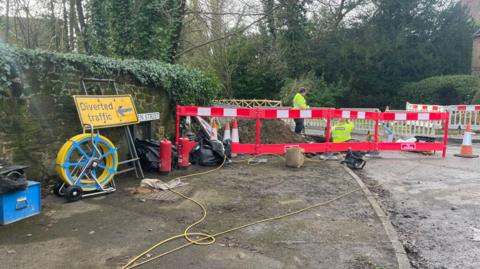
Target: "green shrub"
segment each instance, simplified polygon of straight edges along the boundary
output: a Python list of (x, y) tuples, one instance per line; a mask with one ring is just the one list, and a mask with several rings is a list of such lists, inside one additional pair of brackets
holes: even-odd
[(473, 101), (475, 95), (480, 89), (480, 78), (469, 75), (449, 75), (447, 76), (437, 76), (428, 78), (421, 81), (406, 84), (402, 89), (401, 95), (403, 100), (413, 103), (420, 103), (444, 105), (471, 104)]
[(37, 80), (45, 79), (48, 72), (54, 71), (57, 78), (67, 80), (73, 74), (78, 74), (84, 77), (108, 78), (122, 76), (126, 76), (142, 86), (146, 86), (167, 92), (171, 102), (179, 104), (193, 104), (202, 105), (209, 104), (220, 90), (220, 83), (214, 75), (202, 73), (198, 70), (179, 65), (174, 65), (152, 60), (117, 60), (100, 56), (89, 56), (81, 54), (63, 54), (36, 50), (16, 49), (0, 44), (0, 95), (4, 94), (12, 83), (12, 71), (15, 70), (19, 73), (35, 74)]
[(476, 104), (476, 105), (480, 104), (480, 90), (477, 90), (477, 91), (474, 96), (472, 102), (472, 104)]
[(287, 79), (280, 92), (280, 98), (284, 105), (291, 106), (294, 97), (300, 87), (305, 87), (307, 90), (307, 97), (306, 95), (307, 104), (311, 107), (335, 107), (338, 102), (337, 98), (341, 98), (345, 94), (346, 88), (341, 83), (335, 84), (329, 84), (324, 80), (315, 76), (313, 72), (311, 72), (297, 79)]

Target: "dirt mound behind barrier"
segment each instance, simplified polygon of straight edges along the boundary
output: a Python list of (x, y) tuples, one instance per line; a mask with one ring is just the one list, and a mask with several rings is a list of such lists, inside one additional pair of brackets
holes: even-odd
[[(261, 120), (261, 127), (260, 136), (261, 144), (273, 144), (296, 143), (301, 143), (306, 142), (302, 136), (295, 133), (281, 120)], [(240, 143), (244, 143), (251, 144), (255, 143), (256, 123), (256, 119), (239, 119), (238, 122), (239, 129)]]

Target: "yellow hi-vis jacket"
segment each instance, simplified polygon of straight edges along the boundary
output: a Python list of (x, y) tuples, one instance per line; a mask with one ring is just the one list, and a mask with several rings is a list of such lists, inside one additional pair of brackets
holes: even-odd
[(332, 134), (333, 142), (336, 143), (340, 143), (345, 142), (351, 140), (351, 133), (354, 127), (354, 126), (353, 122), (344, 122), (333, 126), (332, 130)]
[(299, 93), (297, 93), (294, 98), (293, 101), (293, 109), (307, 109), (307, 106), (305, 98)]

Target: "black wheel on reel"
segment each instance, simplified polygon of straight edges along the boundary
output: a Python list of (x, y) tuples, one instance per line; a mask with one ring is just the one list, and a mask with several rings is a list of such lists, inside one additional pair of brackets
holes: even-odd
[[(54, 194), (60, 197), (64, 197), (65, 193), (60, 191), (64, 183), (59, 181), (57, 181), (54, 185), (54, 186), (53, 190)], [(65, 192), (65, 187), (64, 190)]]
[(72, 185), (72, 186), (67, 187), (65, 191), (65, 199), (69, 202), (75, 202), (81, 199), (82, 197), (83, 191), (80, 187)]

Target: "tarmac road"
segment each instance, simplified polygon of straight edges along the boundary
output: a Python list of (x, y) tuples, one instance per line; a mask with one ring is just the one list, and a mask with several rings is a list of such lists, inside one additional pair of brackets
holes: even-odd
[[(363, 172), (357, 173), (367, 182), (374, 181), (383, 184), (381, 188), (372, 191), (376, 192), (382, 204), (387, 210), (411, 261), (412, 266), (418, 268), (480, 268), (480, 159), (466, 159), (453, 157), (453, 153), (459, 153), (459, 145), (449, 145), (447, 158), (443, 159), (439, 156), (424, 156), (413, 153), (382, 153), (383, 159), (369, 160)], [(475, 153), (480, 153), (480, 148), (477, 144), (474, 149)]]

